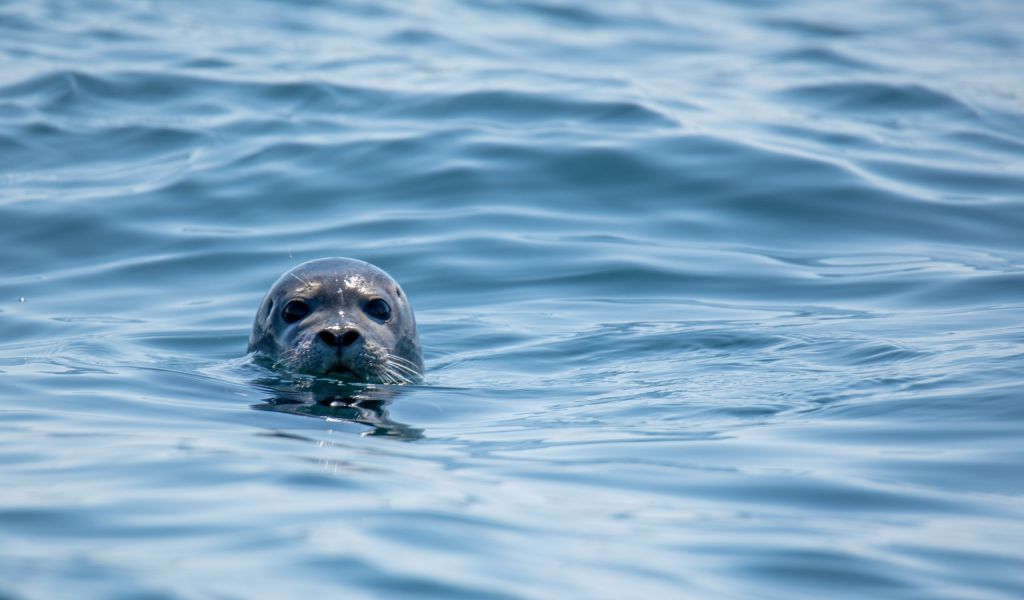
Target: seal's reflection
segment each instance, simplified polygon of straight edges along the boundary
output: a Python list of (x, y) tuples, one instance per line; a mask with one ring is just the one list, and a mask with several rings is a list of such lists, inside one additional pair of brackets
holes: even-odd
[(394, 386), (371, 386), (314, 380), (299, 382), (261, 381), (260, 385), (276, 394), (260, 404), (252, 405), (253, 409), (315, 417), (330, 420), (341, 420), (370, 427), (363, 435), (393, 437), (407, 442), (424, 438), (423, 430), (393, 420), (388, 416), (387, 405), (401, 393), (401, 388)]

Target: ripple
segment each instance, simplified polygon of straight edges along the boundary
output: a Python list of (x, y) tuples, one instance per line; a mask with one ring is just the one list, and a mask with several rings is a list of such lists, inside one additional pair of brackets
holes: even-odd
[(958, 121), (977, 122), (982, 120), (981, 115), (971, 106), (949, 94), (922, 84), (911, 83), (903, 84), (865, 81), (861, 82), (840, 82), (792, 87), (782, 92), (783, 97), (789, 100), (813, 105), (842, 113), (889, 114), (924, 113)]
[(634, 127), (638, 126), (675, 128), (676, 124), (658, 111), (636, 102), (573, 99), (530, 92), (498, 90), (482, 90), (453, 95), (439, 95), (412, 102), (413, 108), (405, 110), (400, 114), (422, 118), (465, 119), (470, 118), (518, 122), (527, 121), (535, 124), (539, 121), (565, 121), (591, 123), (608, 127)]
[(875, 66), (857, 59), (831, 48), (818, 46), (810, 46), (781, 52), (775, 55), (779, 60), (824, 65), (835, 68), (842, 68), (861, 71), (867, 71)]
[[(555, 1), (425, 0), (417, 3), (240, 1), (219, 5), (41, 0), (0, 6), (0, 235), (5, 247), (0, 269), (0, 466), (1, 595), (210, 597), (255, 596), (592, 597), (1019, 597), (1020, 508), (1022, 323), (1021, 171), (1024, 130), (1017, 58), (1024, 48), (1018, 8), (1009, 0), (968, 7), (948, 0), (895, 6), (878, 1), (823, 7), (804, 0), (578, 5)], [(369, 259), (396, 276), (414, 303), (428, 368), (425, 385), (365, 388), (277, 372), (243, 356), (256, 305), (278, 274), (304, 260), (337, 255)]]

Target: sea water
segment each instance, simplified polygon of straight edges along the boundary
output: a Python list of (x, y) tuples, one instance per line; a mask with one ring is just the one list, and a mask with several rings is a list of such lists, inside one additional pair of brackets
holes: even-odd
[[(0, 598), (449, 598), (1016, 599), (1024, 596), (1024, 7), (1015, 0), (573, 2), (518, 0), (133, 2), (27, 0), (0, 7)], [(376, 263), (402, 283), (416, 310), (428, 373), (422, 386), (363, 388), (271, 371), (243, 357), (252, 319), (263, 294), (281, 273), (302, 261), (344, 255)]]

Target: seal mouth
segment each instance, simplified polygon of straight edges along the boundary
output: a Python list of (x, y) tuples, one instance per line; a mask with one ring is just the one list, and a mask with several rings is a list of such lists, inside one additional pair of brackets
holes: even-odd
[(344, 365), (335, 365), (326, 370), (326, 374), (337, 376), (347, 379), (361, 380), (362, 379), (356, 372)]

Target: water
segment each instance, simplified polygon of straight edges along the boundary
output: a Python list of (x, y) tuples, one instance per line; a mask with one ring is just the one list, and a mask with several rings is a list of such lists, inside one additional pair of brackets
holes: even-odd
[[(0, 3), (0, 598), (640, 598), (1020, 598), (1024, 593), (1024, 403), (1024, 10), (1018, 1), (580, 3), (423, 0), (419, 2), (38, 2)], [(282, 272), (306, 259), (348, 255), (377, 263), (402, 283), (416, 308), (428, 372), (423, 386), (350, 390), (264, 370), (243, 357), (252, 316), (264, 292)], [(331, 397), (362, 397), (358, 406), (329, 406)]]

